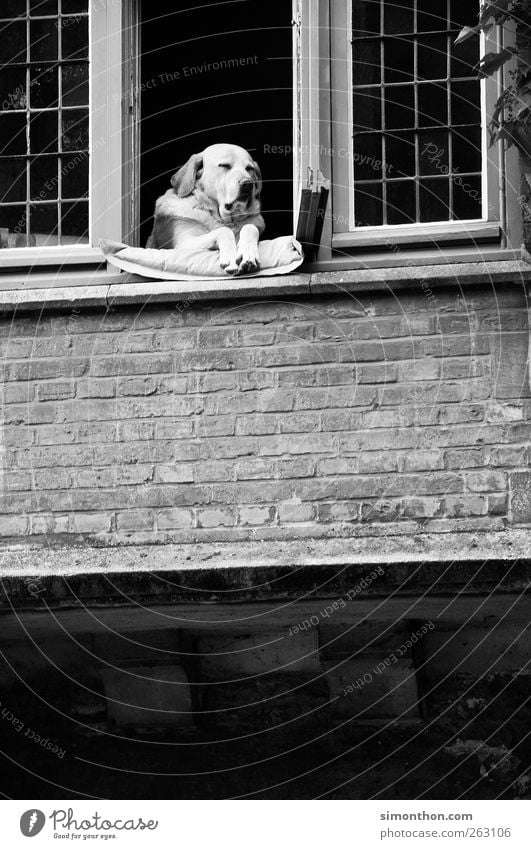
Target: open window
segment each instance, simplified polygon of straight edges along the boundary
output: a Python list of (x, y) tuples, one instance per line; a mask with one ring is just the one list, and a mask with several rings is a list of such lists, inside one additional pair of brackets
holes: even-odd
[(234, 143), (248, 149), (260, 165), (263, 177), (262, 205), (266, 226), (265, 239), (292, 233), (293, 137), (292, 0), (270, 0), (266, 3), (219, 1), (214, 3), (188, 2), (183, 10), (171, 0), (160, 0), (155, 4), (140, 0), (139, 40), (141, 47), (138, 87), (140, 124), (139, 153), (140, 204), (138, 211), (139, 244), (144, 245), (150, 233), (155, 200), (169, 188), (171, 175), (193, 154), (216, 142)]
[(297, 126), (300, 152), (297, 170), (299, 192), (309, 176), (320, 172), (331, 178), (331, 205), (319, 260), (364, 264), (403, 263), (408, 253), (424, 262), (431, 252), (435, 261), (469, 259), (480, 251), (483, 258), (520, 248), (517, 157), (514, 151), (506, 153), (501, 144), (488, 148), (487, 123), (503, 84), (501, 71), (494, 79), (478, 80), (476, 65), (483, 52), (499, 49), (505, 34), (495, 26), (487, 41), (477, 36), (457, 45), (453, 44), (462, 26), (476, 22), (480, 0), (310, 0), (297, 3), (299, 100)]

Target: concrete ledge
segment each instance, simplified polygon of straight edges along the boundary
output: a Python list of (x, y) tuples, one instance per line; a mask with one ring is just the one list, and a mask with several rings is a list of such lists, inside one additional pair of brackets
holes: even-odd
[(73, 286), (63, 286), (61, 281), (69, 276), (63, 271), (58, 275), (49, 275), (45, 286), (42, 277), (21, 276), (21, 288), (0, 289), (0, 314), (18, 311), (49, 310), (75, 308), (106, 308), (152, 303), (209, 301), (233, 299), (284, 298), (371, 291), (392, 291), (423, 286), (423, 290), (448, 286), (525, 284), (531, 281), (531, 265), (522, 261), (500, 261), (460, 263), (434, 265), (420, 265), (321, 272), (311, 274), (297, 273), (286, 276), (243, 279), (227, 278), (227, 282), (152, 281), (124, 274), (119, 278), (115, 275), (109, 276), (107, 283), (102, 275), (87, 274), (85, 282), (78, 274)]
[(16, 544), (0, 550), (0, 577), (49, 576), (66, 576), (117, 573), (147, 573), (183, 570), (191, 572), (226, 570), (244, 570), (249, 573), (262, 569), (285, 568), (301, 572), (312, 567), (329, 567), (333, 568), (418, 565), (456, 566), (465, 561), (477, 566), (491, 562), (506, 564), (516, 563), (531, 564), (531, 530), (511, 529), (499, 532), (454, 533), (335, 539), (315, 539), (280, 542), (256, 542), (144, 545), (105, 547), (83, 544), (55, 548)]

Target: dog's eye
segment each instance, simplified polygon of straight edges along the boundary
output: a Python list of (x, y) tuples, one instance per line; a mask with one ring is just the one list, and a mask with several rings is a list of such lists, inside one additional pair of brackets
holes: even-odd
[(224, 169), (230, 169), (231, 167), (231, 165), (227, 163), (220, 163), (219, 166), (220, 167)]
[(250, 173), (254, 173), (255, 171), (254, 167), (250, 165), (249, 164), (246, 168), (246, 172), (247, 171)]

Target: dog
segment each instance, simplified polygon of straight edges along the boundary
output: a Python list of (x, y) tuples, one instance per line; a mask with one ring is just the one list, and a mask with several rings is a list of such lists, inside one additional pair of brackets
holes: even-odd
[(214, 144), (189, 159), (171, 178), (172, 187), (156, 201), (153, 231), (147, 243), (148, 248), (219, 250), (220, 265), (228, 275), (254, 273), (260, 268), (258, 242), (266, 226), (261, 214), (260, 198), (262, 183), (260, 168), (244, 148), (230, 144)]

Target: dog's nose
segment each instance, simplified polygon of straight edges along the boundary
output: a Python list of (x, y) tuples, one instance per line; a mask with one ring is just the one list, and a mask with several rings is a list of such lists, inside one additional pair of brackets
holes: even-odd
[(225, 208), (227, 211), (231, 211), (234, 205), (233, 203), (225, 203)]

